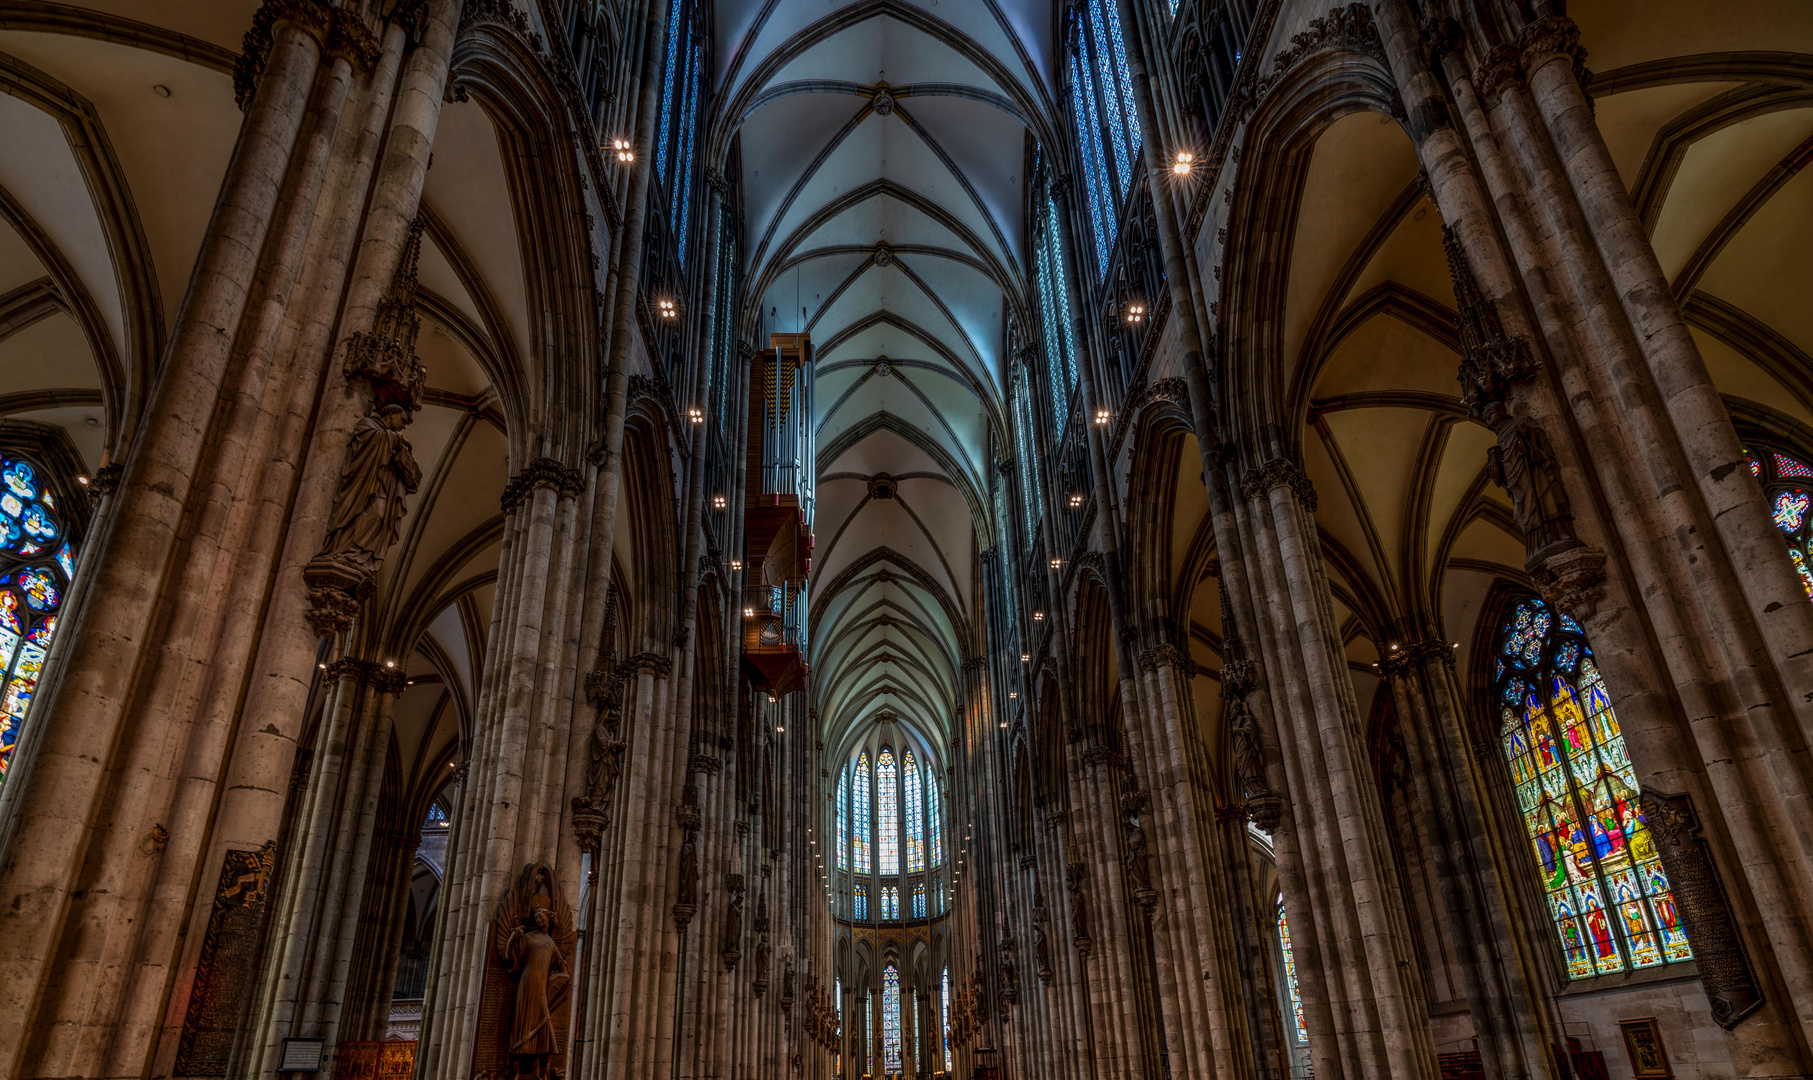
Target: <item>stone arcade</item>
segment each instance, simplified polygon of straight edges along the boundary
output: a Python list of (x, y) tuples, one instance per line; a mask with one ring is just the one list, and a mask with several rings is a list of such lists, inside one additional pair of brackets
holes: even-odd
[(387, 1080), (841, 1080), (942, 1077), (1048, 1080), (1607, 1080), (1813, 1077), (1813, 5), (1804, 0), (131, 0), (0, 0), (0, 1078)]

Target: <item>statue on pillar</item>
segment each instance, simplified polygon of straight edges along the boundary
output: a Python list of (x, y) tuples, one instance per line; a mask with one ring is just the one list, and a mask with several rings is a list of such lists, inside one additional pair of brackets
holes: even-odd
[(1488, 475), (1511, 495), (1514, 516), (1524, 534), (1526, 546), (1526, 568), (1532, 567), (1554, 552), (1580, 545), (1572, 525), (1573, 515), (1550, 441), (1538, 423), (1526, 417), (1510, 417), (1501, 401), (1487, 405), (1486, 421), (1498, 434), (1498, 444), (1488, 450)]
[(1229, 702), (1228, 721), (1236, 778), (1242, 799), (1249, 799), (1270, 794), (1256, 722), (1245, 700), (1236, 698)]
[(353, 429), (324, 545), (319, 557), (349, 563), (369, 573), (375, 573), (385, 553), (399, 538), (405, 498), (416, 491), (423, 475), (401, 430), (410, 422), (410, 413), (394, 403), (361, 418)]
[(547, 866), (526, 867), (515, 888), (502, 899), (493, 922), (494, 953), (508, 985), (508, 1007), (497, 1012), (500, 1028), (507, 1017), (507, 1027), (490, 1034), (489, 1040), (481, 1023), (480, 1043), (496, 1040), (490, 1047), (480, 1046), (479, 1059), (503, 1057), (509, 1062), (505, 1074), (515, 1080), (556, 1080), (563, 1075), (566, 1017), (571, 977), (568, 963), (576, 941), (572, 912), (561, 897)]

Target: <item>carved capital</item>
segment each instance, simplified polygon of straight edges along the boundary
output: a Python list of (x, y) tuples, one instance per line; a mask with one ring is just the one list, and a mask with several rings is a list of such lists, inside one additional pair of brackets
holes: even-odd
[(305, 566), (303, 576), (307, 591), (308, 609), (304, 616), (309, 626), (318, 636), (331, 637), (351, 630), (364, 603), (375, 588), (375, 579), (371, 572), (345, 558), (331, 555), (319, 555)]
[(1221, 672), (1221, 682), (1224, 693), (1234, 696), (1245, 697), (1256, 685), (1258, 670), (1257, 666), (1253, 661), (1238, 657), (1231, 656), (1224, 662)]
[(1425, 63), (1433, 69), (1438, 69), (1442, 56), (1459, 52), (1462, 44), (1461, 27), (1456, 19), (1430, 14), (1418, 24), (1419, 50)]
[(721, 771), (723, 762), (718, 758), (710, 755), (694, 753), (690, 761), (690, 771), (715, 776)]
[(1525, 70), (1534, 71), (1553, 59), (1559, 59), (1568, 63), (1574, 80), (1584, 88), (1591, 77), (1585, 63), (1587, 52), (1580, 44), (1580, 30), (1573, 20), (1563, 15), (1550, 15), (1534, 22), (1525, 27), (1517, 40)]
[(1473, 75), (1473, 81), (1478, 94), (1489, 101), (1496, 98), (1505, 91), (1522, 84), (1525, 76), (1522, 53), (1512, 44), (1500, 44), (1489, 52)]
[(1170, 667), (1185, 678), (1194, 677), (1197, 672), (1197, 667), (1186, 651), (1174, 645), (1164, 644), (1142, 652), (1136, 657), (1139, 670), (1143, 673), (1154, 673), (1161, 667)]
[(579, 796), (572, 799), (570, 822), (575, 839), (582, 851), (595, 853), (603, 833), (609, 826), (609, 812), (594, 800), (585, 796)]
[(500, 499), (501, 511), (506, 514), (513, 513), (529, 500), (536, 488), (547, 488), (556, 492), (558, 499), (575, 498), (584, 491), (584, 479), (579, 470), (571, 468), (552, 458), (542, 457), (536, 459), (509, 480)]
[(117, 462), (101, 467), (90, 479), (88, 490), (93, 499), (98, 500), (114, 493), (117, 489), (123, 475), (123, 466)]
[(1275, 458), (1243, 475), (1240, 482), (1242, 494), (1249, 500), (1257, 500), (1266, 497), (1274, 488), (1285, 487), (1292, 493), (1307, 512), (1314, 513), (1317, 508), (1317, 496), (1311, 481), (1295, 463), (1283, 458)]

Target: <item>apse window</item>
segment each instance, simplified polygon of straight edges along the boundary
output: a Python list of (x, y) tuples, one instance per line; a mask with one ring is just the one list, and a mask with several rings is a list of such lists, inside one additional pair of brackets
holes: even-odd
[(1533, 597), (1518, 604), (1503, 627), (1494, 668), (1495, 696), (1500, 712), (1499, 737), (1570, 980), (1691, 960), (1692, 952), (1651, 832), (1641, 811), (1638, 786), (1605, 684), (1579, 624)]
[(4, 783), (59, 621), (59, 612), (74, 575), (76, 552), (72, 540), (65, 534), (62, 509), (54, 492), (46, 485), (43, 471), (23, 458), (0, 458), (0, 674), (0, 784)]

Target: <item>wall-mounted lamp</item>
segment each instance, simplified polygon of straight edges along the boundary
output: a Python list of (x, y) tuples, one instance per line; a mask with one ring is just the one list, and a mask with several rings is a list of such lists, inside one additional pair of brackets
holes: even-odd
[(612, 143), (612, 147), (618, 161), (626, 164), (634, 161), (634, 155), (629, 141), (621, 139), (615, 139)]
[(1193, 171), (1193, 155), (1188, 152), (1179, 152), (1175, 160), (1172, 169), (1174, 175), (1187, 176)]

